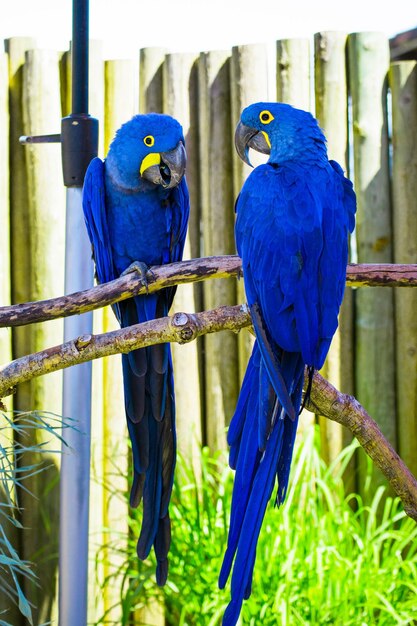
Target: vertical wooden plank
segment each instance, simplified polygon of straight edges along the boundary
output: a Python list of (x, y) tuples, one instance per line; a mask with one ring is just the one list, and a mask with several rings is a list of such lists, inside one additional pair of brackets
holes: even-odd
[[(190, 195), (190, 217), (189, 228), (185, 244), (183, 258), (188, 259), (199, 255), (199, 242), (200, 236), (198, 190), (198, 150), (196, 121), (194, 113), (196, 98), (195, 70), (198, 57), (192, 53), (187, 54), (170, 54), (166, 56), (163, 75), (163, 111), (177, 119), (182, 125), (186, 144), (187, 156), (187, 169), (186, 174)], [(199, 365), (199, 354), (202, 342), (198, 341), (183, 345), (172, 344), (172, 351), (174, 367), (178, 448), (188, 461), (191, 461), (198, 475), (200, 468), (200, 453), (202, 438), (200, 378)], [(183, 285), (178, 287), (173, 304), (173, 310), (192, 312), (198, 310), (201, 289), (197, 289), (192, 285)]]
[[(354, 181), (358, 204), (356, 234), (358, 262), (384, 263), (392, 261), (391, 210), (388, 159), (388, 140), (386, 107), (387, 85), (387, 73), (389, 65), (389, 48), (387, 38), (382, 34), (374, 32), (352, 33), (348, 39), (349, 63), (349, 84), (352, 101), (353, 142), (354, 146)], [(360, 288), (355, 293), (356, 316), (355, 329), (356, 335), (355, 350), (355, 395), (378, 423), (393, 446), (397, 447), (396, 430), (394, 349), (393, 292), (385, 288)], [(365, 457), (360, 454), (359, 489), (363, 487)], [(383, 481), (382, 474), (375, 472), (374, 486)]]
[[(315, 110), (318, 121), (326, 136), (329, 158), (337, 161), (347, 173), (348, 166), (348, 131), (346, 57), (347, 34), (339, 31), (317, 32), (314, 37), (315, 49), (314, 67), (315, 71)], [(333, 339), (322, 373), (327, 378), (342, 392), (352, 394), (354, 390), (353, 379), (353, 301), (351, 289), (346, 289), (339, 317), (339, 327)], [(327, 462), (331, 462), (352, 439), (348, 431), (340, 425), (319, 416), (322, 455)], [(353, 487), (353, 466), (348, 479)]]
[[(28, 245), (29, 266), (21, 269), (20, 280), (27, 279), (27, 294), (30, 300), (46, 299), (62, 294), (64, 287), (64, 249), (65, 193), (62, 181), (60, 145), (50, 144), (21, 147), (25, 157), (25, 173), (27, 178), (28, 202), (25, 226), (29, 235), (24, 245)], [(59, 498), (58, 485), (58, 456), (44, 454), (41, 459), (36, 455), (29, 455), (24, 461), (32, 463), (40, 460), (46, 469), (28, 480), (26, 486), (32, 495), (22, 491), (20, 497), (24, 530), (22, 557), (36, 563), (40, 586), (36, 587), (25, 583), (25, 591), (34, 604), (35, 623), (41, 623), (56, 618), (56, 608), (55, 588), (57, 571)], [(58, 53), (46, 50), (31, 50), (26, 52), (23, 74), (23, 134), (40, 134), (59, 132), (61, 115), (58, 63)], [(19, 398), (18, 408), (24, 410), (40, 410), (61, 414), (62, 402), (62, 373), (58, 372), (29, 382), (25, 399)], [(62, 341), (63, 329), (62, 319), (45, 324), (30, 325), (26, 344), (20, 347), (24, 353), (34, 352)], [(35, 443), (42, 443), (48, 448), (48, 438), (40, 431), (30, 435)], [(13, 263), (20, 263), (20, 247), (13, 250)]]
[[(393, 166), (392, 181), (393, 203), (394, 263), (417, 263), (417, 213), (416, 209), (417, 187), (417, 146), (416, 142), (417, 124), (417, 63), (413, 61), (404, 61), (391, 65), (390, 82), (392, 97), (392, 118)], [(397, 288), (394, 293), (396, 329), (396, 371), (398, 422), (397, 426), (399, 453), (412, 472), (417, 476), (417, 457), (416, 453), (417, 425), (417, 291), (413, 289), (402, 290)]]
[[(255, 102), (275, 100), (275, 89), (271, 92), (268, 70), (268, 47), (264, 44), (252, 44), (248, 45), (236, 46), (232, 48), (231, 69), (231, 83), (232, 139), (242, 111), (247, 106)], [(248, 331), (241, 331), (238, 336), (239, 381), (242, 382), (252, 349), (254, 338)], [(252, 169), (239, 158), (233, 145), (232, 149), (233, 161), (233, 190), (235, 200), (238, 196), (245, 180)], [(237, 282), (237, 299), (239, 303), (246, 301), (243, 279)], [(266, 157), (252, 150), (250, 157), (254, 166), (266, 161)]]
[[(10, 258), (10, 224), (9, 203), (10, 199), (9, 186), (9, 86), (8, 55), (0, 54), (0, 135), (2, 139), (0, 147), (0, 300), (2, 306), (11, 303)], [(0, 612), (6, 621), (18, 625), (20, 621), (19, 612), (17, 608), (4, 594), (0, 594)], [(11, 334), (10, 329), (0, 329), (0, 359), (2, 363), (7, 363), (12, 359), (11, 340)], [(18, 548), (18, 534), (16, 528), (3, 517), (1, 521), (1, 525), (13, 547)], [(13, 436), (12, 429), (5, 428), (6, 424), (2, 417), (2, 410), (0, 410), (0, 417), (2, 430), (0, 434), (0, 445), (6, 449), (10, 447)], [(0, 502), (5, 505), (9, 504), (8, 492), (14, 495), (13, 485), (9, 481), (3, 486), (6, 477), (2, 475), (2, 481), (0, 485)], [(14, 407), (11, 399), (4, 400), (5, 409), (9, 410)], [(6, 572), (2, 571), (0, 575), (0, 587), (3, 581), (10, 582), (5, 580)]]
[[(103, 570), (103, 581), (111, 580), (111, 584), (104, 584), (102, 588), (105, 620), (120, 624), (122, 620), (122, 608), (120, 602), (120, 592), (124, 575), (123, 567), (124, 557), (127, 547), (124, 541), (128, 534), (128, 504), (121, 496), (128, 491), (128, 461), (127, 434), (124, 406), (123, 386), (120, 354), (102, 359), (103, 377), (102, 381), (103, 409), (102, 415), (103, 425), (103, 510), (104, 544), (100, 554)], [(135, 114), (136, 76), (135, 65), (132, 60), (111, 60), (105, 62), (104, 153), (107, 154), (109, 146), (118, 128)], [(108, 332), (120, 327), (110, 307), (109, 307), (103, 310), (103, 332)]]
[[(210, 256), (218, 254), (231, 254), (235, 252), (234, 235), (234, 201), (232, 185), (232, 164), (230, 76), (230, 53), (226, 51), (216, 51), (201, 54), (199, 65), (199, 81), (200, 103), (199, 113), (201, 204), (202, 212), (203, 256)], [(205, 400), (206, 414), (206, 435), (208, 444), (213, 450), (226, 449), (225, 429), (234, 412), (238, 391), (238, 362), (237, 339), (233, 333), (224, 332), (205, 337), (205, 360), (206, 394)], [(206, 281), (203, 288), (205, 309), (236, 302), (236, 286), (233, 281), (222, 280), (220, 281)]]
[(140, 113), (153, 112), (161, 113), (163, 110), (162, 84), (163, 80), (163, 64), (165, 59), (166, 51), (164, 48), (152, 47), (140, 49), (139, 60), (139, 109)]
[[(30, 256), (28, 220), (28, 201), (27, 178), (25, 168), (25, 151), (19, 143), (19, 136), (24, 134), (23, 127), (22, 94), (24, 55), (26, 50), (35, 46), (35, 41), (31, 38), (15, 37), (5, 41), (9, 59), (9, 71), (10, 89), (9, 93), (10, 113), (10, 203), (11, 275), (12, 303), (25, 302), (29, 300), (29, 283), (27, 273), (30, 267)], [(22, 327), (13, 330), (12, 335), (13, 354), (14, 358), (25, 354), (25, 345), (27, 347), (30, 327)], [(29, 383), (18, 386), (15, 397), (15, 407), (19, 408), (19, 404), (28, 406), (29, 394)]]
[[(10, 304), (11, 300), (10, 261), (10, 225), (9, 202), (10, 198), (9, 189), (9, 91), (8, 57), (6, 54), (0, 54), (0, 125), (2, 141), (0, 147), (0, 299), (1, 305), (5, 305)], [(0, 331), (0, 358), (2, 363), (6, 363), (11, 360), (11, 333), (10, 329), (2, 328)], [(11, 408), (11, 403), (8, 399), (6, 407)]]
[(278, 40), (276, 45), (277, 81), (277, 100), (305, 110), (310, 111), (311, 107), (310, 66), (310, 43), (308, 39), (300, 38)]

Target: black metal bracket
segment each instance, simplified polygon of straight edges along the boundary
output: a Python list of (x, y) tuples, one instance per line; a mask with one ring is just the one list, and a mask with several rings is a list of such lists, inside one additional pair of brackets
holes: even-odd
[(62, 143), (62, 148), (61, 152), (64, 184), (67, 187), (82, 187), (86, 170), (91, 160), (97, 155), (98, 147), (98, 131), (99, 127), (98, 120), (87, 114), (71, 114), (61, 120), (61, 134), (56, 134), (33, 136), (21, 136), (19, 140), (21, 144)]
[(64, 183), (65, 187), (82, 187), (86, 170), (90, 161), (98, 154), (98, 132), (99, 124), (97, 119), (92, 117), (88, 113), (88, 55), (89, 51), (88, 30), (88, 0), (73, 0), (72, 72), (72, 113), (61, 120), (61, 134), (57, 134), (33, 136), (23, 136), (19, 138), (20, 144), (61, 143), (62, 164)]

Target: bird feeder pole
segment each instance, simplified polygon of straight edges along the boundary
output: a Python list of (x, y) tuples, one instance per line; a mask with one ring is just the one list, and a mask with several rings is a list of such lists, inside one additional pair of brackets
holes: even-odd
[[(59, 604), (59, 626), (84, 626), (87, 622), (88, 553), (91, 416), (91, 394), (92, 366), (90, 362), (63, 370), (63, 415), (75, 420), (74, 427), (66, 431), (61, 463), (60, 484)], [(64, 185), (67, 187), (66, 204), (65, 294), (87, 289), (93, 285), (93, 264), (91, 256), (91, 248), (84, 221), (82, 206), (82, 188), (87, 167), (98, 151), (98, 121), (88, 114), (88, 47), (89, 0), (73, 0), (72, 41), (72, 113), (61, 120), (61, 134), (20, 138), (21, 143), (61, 142)], [(64, 341), (92, 333), (92, 312), (81, 315), (66, 318), (64, 324)]]

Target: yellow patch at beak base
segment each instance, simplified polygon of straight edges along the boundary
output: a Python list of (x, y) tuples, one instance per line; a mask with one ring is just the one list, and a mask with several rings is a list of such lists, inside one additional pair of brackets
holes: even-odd
[(271, 144), (267, 132), (262, 130), (263, 131), (261, 131), (265, 138), (267, 144), (269, 148), (271, 148)]
[(158, 153), (148, 153), (142, 161), (140, 168), (140, 175), (142, 175), (145, 170), (155, 165), (159, 165), (160, 163), (160, 154)]

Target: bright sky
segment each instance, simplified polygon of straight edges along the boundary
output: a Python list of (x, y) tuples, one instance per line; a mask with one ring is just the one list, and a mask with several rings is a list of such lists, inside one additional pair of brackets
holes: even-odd
[[(321, 30), (341, 30), (348, 32), (369, 30), (385, 32), (388, 36), (417, 27), (416, 0), (350, 0), (343, 2), (335, 0), (225, 0), (117, 0), (90, 0), (90, 37), (103, 41), (105, 58), (135, 58), (140, 48), (150, 46), (163, 46), (171, 52), (215, 50), (246, 43), (271, 42), (281, 38), (309, 36)], [(17, 35), (35, 37), (39, 46), (67, 50), (72, 30), (72, 0), (0, 0), (0, 35), (2, 39)]]

